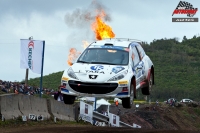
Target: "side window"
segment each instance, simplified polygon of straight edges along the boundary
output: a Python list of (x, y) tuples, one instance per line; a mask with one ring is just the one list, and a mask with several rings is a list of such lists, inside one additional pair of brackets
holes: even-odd
[(142, 58), (143, 60), (143, 58), (145, 54), (145, 53), (141, 45), (140, 44), (136, 46), (139, 52), (141, 60)]
[(132, 48), (132, 57), (131, 55), (133, 66), (134, 66), (139, 63), (140, 60), (139, 57), (138, 53), (135, 46), (133, 47)]

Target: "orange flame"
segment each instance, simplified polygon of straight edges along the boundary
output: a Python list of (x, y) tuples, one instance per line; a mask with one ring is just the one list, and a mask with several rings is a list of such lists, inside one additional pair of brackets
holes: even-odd
[(80, 53), (81, 52), (78, 52), (75, 48), (71, 48), (70, 51), (68, 58), (68, 62), (67, 60), (68, 64), (68, 65), (72, 66), (72, 62), (77, 58)]
[(102, 20), (105, 16), (106, 15), (104, 11), (101, 11), (96, 17), (95, 22), (93, 22), (91, 26), (92, 26), (92, 30), (94, 31), (96, 35), (96, 39), (99, 40), (101, 40), (105, 38), (114, 38), (115, 36), (115, 34), (113, 32), (111, 27), (105, 24)]
[(89, 45), (90, 44), (86, 41), (81, 41), (83, 42), (83, 46), (85, 50)]

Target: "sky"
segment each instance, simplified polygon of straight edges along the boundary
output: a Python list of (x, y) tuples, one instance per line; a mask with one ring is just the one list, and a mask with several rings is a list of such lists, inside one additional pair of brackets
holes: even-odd
[[(104, 22), (112, 28), (116, 38), (125, 38), (138, 39), (149, 43), (155, 39), (178, 37), (180, 42), (184, 36), (191, 38), (195, 35), (199, 36), (200, 30), (200, 22), (172, 22), (172, 17), (187, 17), (185, 14), (172, 16), (173, 11), (177, 6), (180, 0), (166, 0), (161, 2), (160, 0), (124, 0), (126, 1), (118, 0), (95, 0), (97, 1), (89, 0), (60, 0), (52, 1), (42, 0), (38, 1), (34, 0), (0, 0), (0, 58), (1, 56), (0, 65), (0, 80), (9, 81), (21, 81), (25, 79), (26, 70), (20, 68), (20, 39), (28, 39), (31, 35), (34, 40), (45, 40), (45, 48), (44, 59), (43, 76), (47, 75), (67, 69), (69, 66), (67, 62), (70, 48), (75, 48), (79, 51), (84, 51), (82, 40), (91, 43), (95, 40), (95, 35), (91, 28), (91, 23), (94, 19), (95, 11), (98, 9), (103, 9), (107, 15)], [(194, 0), (189, 0), (185, 1), (192, 4), (194, 8), (200, 8), (200, 1)], [(40, 77), (40, 74), (36, 74), (29, 70), (29, 79), (32, 78)], [(194, 17), (196, 18), (200, 18), (200, 14), (198, 10)], [(85, 15), (89, 16), (89, 18), (85, 19)]]

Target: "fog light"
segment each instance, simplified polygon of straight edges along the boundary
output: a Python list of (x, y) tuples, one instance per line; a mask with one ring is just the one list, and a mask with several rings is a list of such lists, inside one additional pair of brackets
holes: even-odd
[(122, 90), (122, 92), (128, 92), (128, 88), (127, 87), (123, 87)]
[(66, 87), (66, 83), (63, 83), (63, 86)]

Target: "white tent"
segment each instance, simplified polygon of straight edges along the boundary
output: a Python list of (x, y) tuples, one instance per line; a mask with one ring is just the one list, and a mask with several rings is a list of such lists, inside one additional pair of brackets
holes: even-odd
[[(99, 110), (99, 113), (102, 109), (107, 111), (108, 113), (109, 111), (109, 107), (111, 104), (107, 101), (104, 99), (99, 99), (101, 100), (97, 100), (96, 103), (96, 108), (98, 112)], [(95, 101), (93, 107), (95, 108)]]
[(78, 98), (82, 101), (90, 101), (94, 102), (95, 101), (95, 97), (81, 97), (83, 98)]
[(109, 102), (104, 99), (99, 99), (101, 100), (97, 100), (96, 104), (99, 105), (111, 105)]

